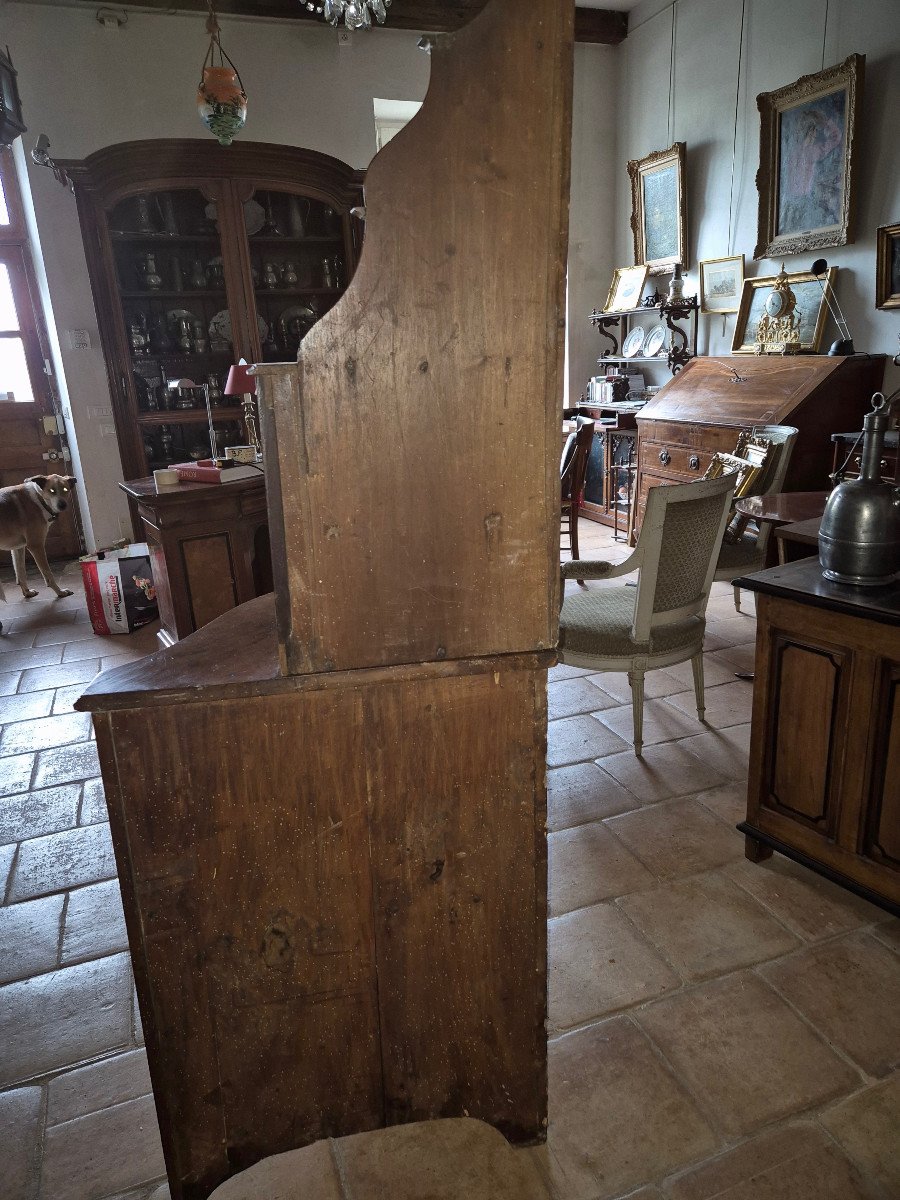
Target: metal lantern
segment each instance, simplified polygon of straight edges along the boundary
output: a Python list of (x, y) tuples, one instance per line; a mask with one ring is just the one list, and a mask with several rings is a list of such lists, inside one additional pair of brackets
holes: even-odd
[(9, 146), (18, 136), (26, 131), (16, 79), (18, 74), (13, 67), (8, 46), (5, 54), (0, 50), (0, 145)]

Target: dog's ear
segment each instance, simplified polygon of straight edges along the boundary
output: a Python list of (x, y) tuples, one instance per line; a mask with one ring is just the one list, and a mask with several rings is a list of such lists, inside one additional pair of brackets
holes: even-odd
[(37, 475), (35, 476), (29, 477), (23, 482), (34, 482), (42, 489), (45, 487), (48, 481), (48, 477), (44, 475)]
[(68, 485), (73, 488), (76, 486), (77, 481), (76, 477), (72, 476), (63, 477), (64, 482)]

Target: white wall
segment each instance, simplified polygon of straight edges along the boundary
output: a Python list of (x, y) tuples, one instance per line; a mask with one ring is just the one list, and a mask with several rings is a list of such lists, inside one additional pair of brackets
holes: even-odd
[[(744, 253), (747, 276), (777, 274), (780, 262), (752, 259), (757, 233), (757, 193), (755, 181), (759, 155), (759, 117), (755, 97), (824, 67), (833, 65), (856, 51), (867, 56), (857, 180), (856, 243), (820, 252), (839, 270), (836, 290), (854, 336), (857, 350), (894, 354), (898, 351), (899, 314), (875, 310), (875, 228), (900, 219), (900, 154), (898, 150), (898, 115), (900, 111), (900, 0), (745, 0), (741, 54), (742, 0), (646, 0), (631, 13), (631, 31), (622, 46), (615, 247), (620, 266), (633, 262), (630, 190), (624, 163), (680, 140), (686, 142), (690, 265), (688, 291), (698, 290), (698, 259)], [(730, 354), (735, 316), (700, 316), (700, 354)], [(787, 256), (787, 271), (808, 269), (813, 256)], [(889, 365), (886, 379), (900, 386), (900, 372)], [(830, 319), (825, 334), (826, 345), (838, 335)]]

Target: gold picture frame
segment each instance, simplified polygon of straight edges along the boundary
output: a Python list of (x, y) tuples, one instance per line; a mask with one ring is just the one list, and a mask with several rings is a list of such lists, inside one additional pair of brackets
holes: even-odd
[(677, 141), (669, 149), (651, 153), (643, 158), (629, 161), (627, 167), (632, 189), (632, 224), (635, 263), (647, 265), (649, 276), (671, 273), (679, 262), (685, 270), (688, 266), (685, 178), (686, 143)]
[(728, 474), (737, 474), (738, 478), (734, 493), (734, 499), (738, 499), (749, 495), (754, 484), (762, 472), (762, 466), (733, 454), (722, 452), (716, 452), (712, 457), (703, 478), (705, 480), (718, 478)]
[[(828, 311), (819, 277), (810, 272), (798, 272), (787, 276), (787, 280), (797, 300), (796, 312), (800, 319), (800, 334), (799, 351), (819, 353)], [(733, 337), (732, 354), (755, 354), (757, 321), (764, 310), (765, 299), (775, 283), (777, 276), (744, 279), (744, 286)], [(825, 287), (833, 289), (838, 268), (830, 267), (824, 275)]]
[(855, 196), (854, 150), (857, 143), (866, 57), (855, 53), (836, 66), (801, 78), (794, 83), (756, 97), (761, 121), (760, 140), (758, 235), (754, 259), (773, 258), (851, 243)]
[(700, 313), (708, 315), (738, 312), (743, 291), (745, 259), (742, 255), (704, 260), (699, 262), (700, 280)]
[(877, 231), (876, 254), (876, 307), (880, 309), (891, 309), (900, 308), (900, 222), (879, 227)]
[(603, 311), (607, 313), (628, 311), (640, 307), (643, 290), (647, 276), (647, 268), (643, 264), (639, 266), (616, 268)]

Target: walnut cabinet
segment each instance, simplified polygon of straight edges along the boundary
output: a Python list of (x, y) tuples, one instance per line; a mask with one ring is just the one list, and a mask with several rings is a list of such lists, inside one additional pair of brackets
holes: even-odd
[(339, 160), (307, 149), (243, 142), (222, 148), (209, 139), (137, 141), (106, 147), (83, 161), (65, 163), (74, 184), (113, 406), (113, 413), (125, 480), (145, 477), (158, 467), (210, 455), (205, 399), (199, 390), (169, 388), (168, 383), (184, 378), (209, 387), (216, 428), (224, 445), (246, 443), (240, 399), (223, 395), (229, 367), (241, 358), (253, 363), (295, 358), (300, 338), (338, 301), (355, 269), (363, 227), (350, 211), (362, 202), (361, 175)]

